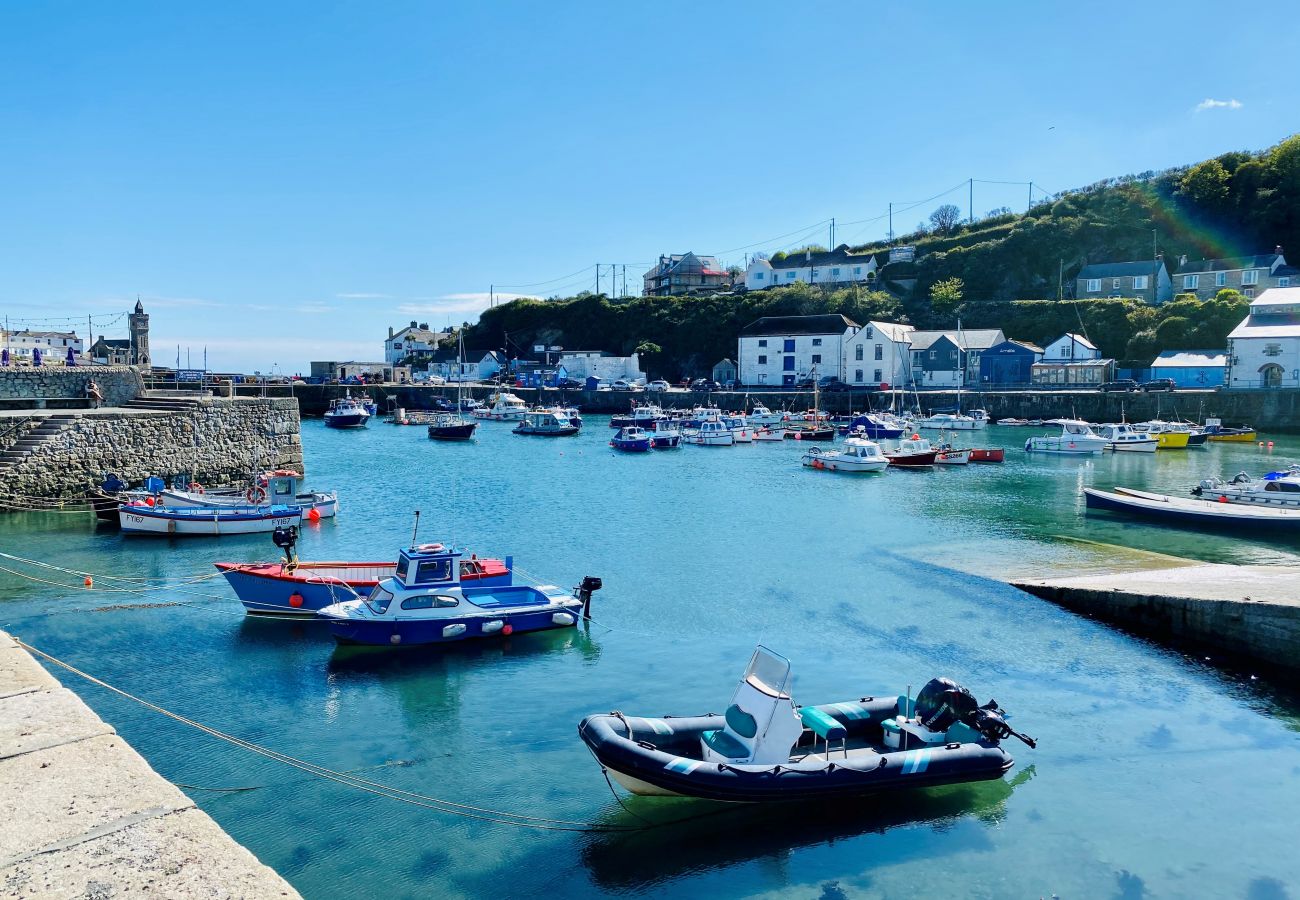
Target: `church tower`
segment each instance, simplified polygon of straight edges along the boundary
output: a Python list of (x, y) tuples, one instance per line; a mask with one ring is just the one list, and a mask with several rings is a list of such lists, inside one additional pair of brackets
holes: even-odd
[(130, 339), (130, 364), (135, 365), (150, 365), (149, 334), (149, 316), (145, 313), (141, 302), (138, 298), (134, 312), (128, 315), (128, 324)]

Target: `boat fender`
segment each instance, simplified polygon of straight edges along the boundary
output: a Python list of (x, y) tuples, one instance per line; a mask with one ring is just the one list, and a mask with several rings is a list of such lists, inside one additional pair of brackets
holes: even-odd
[(308, 513), (307, 516), (308, 520), (314, 523), (319, 522), (321, 515), (317, 508), (313, 507)]
[(562, 612), (553, 613), (552, 620), (553, 624), (564, 626), (576, 624), (576, 617), (571, 614)]
[(1218, 497), (1218, 502), (1223, 503), (1229, 503), (1228, 499), (1225, 494)]
[(174, 534), (176, 530), (176, 524), (175, 520), (169, 520), (167, 523), (167, 530), (169, 534)]
[(465, 634), (467, 627), (465, 623), (456, 623), (445, 626), (442, 630), (442, 637), (447, 638), (458, 637)]
[(511, 624), (507, 623), (502, 627), (502, 634), (508, 636), (513, 633), (513, 628)]
[(188, 490), (191, 492), (196, 493), (201, 495), (205, 493), (204, 485), (196, 481), (193, 481), (188, 484)]
[(252, 486), (247, 490), (245, 495), (250, 504), (256, 505), (262, 503), (266, 498), (266, 492), (264, 488), (260, 486)]
[(401, 635), (395, 633), (390, 636), (390, 644), (396, 645), (400, 644), (401, 640)]
[(290, 606), (294, 608), (299, 608), (303, 605), (304, 599), (300, 593), (295, 592), (289, 596), (288, 601)]
[(482, 627), (482, 633), (487, 634), (495, 634), (503, 629), (504, 623), (500, 620), (494, 620), (483, 623)]

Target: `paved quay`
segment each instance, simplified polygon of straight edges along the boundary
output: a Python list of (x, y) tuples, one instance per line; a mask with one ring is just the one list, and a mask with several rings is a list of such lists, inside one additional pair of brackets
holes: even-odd
[(34, 897), (105, 898), (126, 895), (217, 898), (295, 898), (300, 896), (285, 880), (230, 837), (186, 795), (152, 769), (148, 763), (72, 692), (64, 687), (5, 633), (0, 631), (0, 897)]
[(1012, 580), (1013, 586), (1076, 612), (1126, 627), (1157, 639), (1188, 640), (1281, 668), (1300, 671), (1300, 567), (1211, 564), (1192, 564), (1167, 568), (1040, 579)]

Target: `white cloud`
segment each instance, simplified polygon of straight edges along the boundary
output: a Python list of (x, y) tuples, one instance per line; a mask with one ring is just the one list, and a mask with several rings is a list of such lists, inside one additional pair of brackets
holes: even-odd
[(1235, 99), (1221, 100), (1211, 98), (1207, 98), (1196, 105), (1194, 112), (1201, 112), (1214, 109), (1239, 109), (1244, 105), (1239, 101)]
[(323, 314), (335, 311), (335, 307), (319, 303), (304, 303), (293, 308), (293, 312), (304, 314)]
[(341, 299), (388, 299), (390, 295), (383, 293), (359, 292), (351, 293), (339, 293), (335, 296)]

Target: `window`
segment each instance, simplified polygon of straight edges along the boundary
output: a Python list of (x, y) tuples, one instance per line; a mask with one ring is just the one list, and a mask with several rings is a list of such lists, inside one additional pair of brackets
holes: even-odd
[(759, 348), (765, 348), (769, 345), (766, 339), (760, 339), (757, 344)]
[(757, 361), (759, 365), (766, 365), (768, 359), (767, 355), (763, 354), (764, 355), (759, 355)]
[[(1226, 285), (1227, 281), (1226, 276), (1226, 272), (1217, 272), (1215, 275), (1215, 287), (1222, 287)], [(1243, 284), (1245, 279), (1245, 274), (1243, 274)]]
[(1185, 275), (1183, 279), (1183, 285), (1184, 289), (1196, 289), (1199, 285), (1199, 275), (1191, 274), (1193, 275)]
[(764, 280), (764, 273), (760, 271), (755, 273), (755, 280), (760, 281)]
[(783, 343), (783, 352), (790, 353), (795, 352), (795, 339), (785, 339)]
[(929, 360), (933, 360), (937, 359), (937, 351), (933, 350), (929, 350)]
[(1133, 283), (1134, 290), (1144, 290), (1148, 289), (1148, 280), (1149, 276), (1134, 276)]
[(817, 347), (822, 346), (822, 338), (812, 338), (812, 346)]
[(1259, 270), (1247, 270), (1242, 272), (1242, 285), (1256, 285), (1258, 282)]
[(786, 280), (794, 280), (797, 274), (793, 271), (788, 271), (786, 274)]
[(1281, 276), (1278, 280), (1278, 287), (1286, 287), (1290, 286), (1291, 280), (1289, 276)]
[(1095, 292), (1099, 292), (1101, 289), (1100, 279), (1088, 279), (1086, 291), (1090, 293)]
[(883, 381), (882, 369), (875, 369), (873, 376), (873, 382), (878, 383), (884, 382)]
[(760, 373), (758, 376), (758, 384), (765, 384), (767, 376), (766, 373)]
[(783, 359), (783, 371), (793, 372), (795, 369), (795, 361), (794, 357), (787, 357)]
[(1248, 298), (1254, 298), (1256, 295), (1256, 289), (1252, 287), (1244, 288), (1243, 294)]
[(883, 345), (877, 343), (874, 347), (874, 359), (878, 361), (883, 359)]
[(822, 363), (822, 358), (821, 354), (813, 354), (811, 360), (814, 365)]
[(855, 346), (855, 361), (862, 361), (864, 358), (864, 347), (861, 343)]
[(1117, 277), (1112, 279), (1112, 290), (1121, 290), (1121, 285), (1122, 279)]
[(372, 610), (378, 614), (382, 614), (386, 612), (390, 603), (393, 599), (393, 595), (381, 587), (376, 585), (366, 601)]
[(864, 373), (862, 369), (856, 369), (854, 378), (855, 382), (859, 383), (863, 382)]
[(854, 276), (861, 276), (862, 272), (861, 266), (855, 266), (853, 270)]
[(457, 598), (453, 596), (443, 595), (425, 594), (407, 598), (402, 601), (401, 606), (403, 610), (427, 609), (432, 608), (448, 608), (457, 606), (459, 602)]
[(838, 279), (840, 275), (840, 269), (837, 267), (833, 267), (831, 270), (831, 275), (832, 279)]

